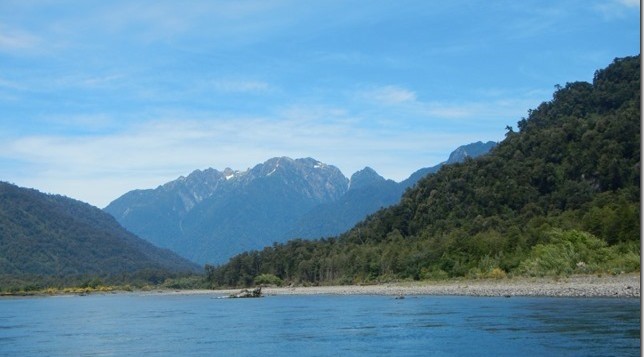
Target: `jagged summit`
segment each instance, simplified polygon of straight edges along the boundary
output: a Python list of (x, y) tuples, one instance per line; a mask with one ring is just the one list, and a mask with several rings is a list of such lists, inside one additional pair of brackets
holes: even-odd
[[(251, 248), (261, 248), (265, 243), (249, 245), (249, 241), (263, 240), (266, 235), (273, 237), (268, 244), (276, 240), (305, 212), (320, 204), (336, 201), (347, 192), (349, 181), (337, 167), (323, 163), (313, 158), (294, 159), (287, 157), (274, 157), (243, 172), (228, 167), (221, 171), (215, 169), (195, 170), (186, 177), (180, 177), (155, 189), (130, 191), (111, 203), (105, 209), (126, 227), (160, 246), (172, 249), (189, 258), (199, 262), (210, 262), (225, 260), (232, 254)], [(221, 241), (222, 244), (213, 244), (212, 240)]]
[(238, 177), (246, 173), (249, 170), (244, 171), (234, 170), (228, 167), (226, 167), (222, 173), (224, 177), (226, 180), (230, 180)]
[(480, 141), (466, 145), (464, 145), (459, 147), (451, 153), (446, 163), (450, 164), (464, 161), (467, 157), (474, 158), (479, 156), (482, 154), (489, 152), (496, 144), (495, 142), (489, 141), (485, 143)]
[(380, 183), (386, 181), (386, 179), (378, 174), (375, 170), (367, 166), (361, 170), (357, 171), (351, 176), (349, 184), (349, 190), (357, 189)]

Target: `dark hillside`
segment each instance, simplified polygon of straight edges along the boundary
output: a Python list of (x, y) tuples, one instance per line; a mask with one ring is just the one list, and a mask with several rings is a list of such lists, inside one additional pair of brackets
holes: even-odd
[(20, 281), (45, 280), (72, 283), (82, 278), (95, 277), (114, 279), (137, 275), (155, 275), (159, 276), (198, 271), (197, 266), (167, 250), (160, 249), (133, 235), (120, 226), (111, 216), (91, 205), (60, 196), (42, 194), (35, 190), (22, 188), (0, 181), (0, 286), (10, 281)]

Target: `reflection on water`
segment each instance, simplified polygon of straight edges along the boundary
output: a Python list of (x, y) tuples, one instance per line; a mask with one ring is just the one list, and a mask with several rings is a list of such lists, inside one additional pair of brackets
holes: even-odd
[(375, 356), (478, 355), (513, 356), (517, 355), (640, 356), (640, 300), (630, 299), (525, 298), (439, 297), (410, 297), (401, 301), (383, 296), (286, 296), (257, 299), (215, 299), (210, 296), (116, 294), (106, 295), (0, 299), (0, 355), (40, 356), (99, 355), (155, 355), (210, 356), (253, 355), (274, 356), (287, 355), (310, 356), (351, 355)]

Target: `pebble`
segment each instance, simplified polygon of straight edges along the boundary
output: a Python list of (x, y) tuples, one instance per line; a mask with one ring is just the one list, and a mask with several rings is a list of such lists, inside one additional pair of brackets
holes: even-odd
[(575, 276), (557, 279), (553, 278), (509, 278), (497, 280), (468, 280), (428, 282), (409, 282), (356, 286), (328, 286), (277, 288), (266, 288), (264, 292), (268, 295), (317, 295), (321, 294), (342, 295), (362, 294), (367, 295), (390, 295), (399, 296), (422, 295), (447, 295), (508, 297), (521, 296), (585, 297), (640, 297), (640, 274), (625, 274), (614, 276)]

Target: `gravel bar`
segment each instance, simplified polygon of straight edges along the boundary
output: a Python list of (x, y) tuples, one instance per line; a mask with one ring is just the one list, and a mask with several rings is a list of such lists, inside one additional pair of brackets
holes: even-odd
[[(423, 282), (405, 282), (370, 285), (320, 286), (264, 287), (262, 293), (267, 296), (276, 295), (380, 295), (403, 296), (425, 295), (484, 296), (509, 297), (516, 296), (582, 297), (603, 297), (640, 298), (641, 274), (623, 274), (614, 276), (610, 275), (599, 276), (593, 275), (575, 276), (555, 278), (528, 278), (522, 277), (516, 278), (476, 280), (454, 280)], [(186, 291), (175, 293), (201, 293), (224, 294), (238, 293), (239, 289), (222, 290)]]

